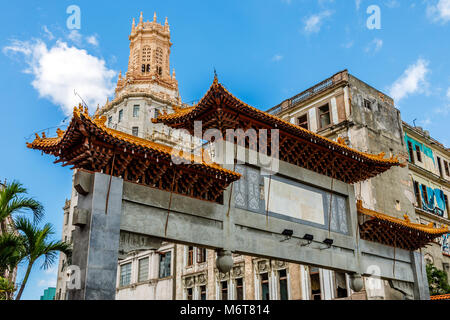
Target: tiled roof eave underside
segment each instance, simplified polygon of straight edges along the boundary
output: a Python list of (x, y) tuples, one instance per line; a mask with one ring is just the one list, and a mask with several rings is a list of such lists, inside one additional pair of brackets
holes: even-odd
[[(72, 121), (66, 131), (57, 130), (58, 138), (37, 137), (33, 142), (26, 145), (30, 148), (40, 150), (57, 158), (56, 163), (61, 163), (65, 166), (71, 165), (73, 169), (80, 169), (92, 172), (101, 172), (123, 178), (124, 180), (199, 199), (216, 202), (220, 200), (224, 190), (234, 181), (240, 179), (240, 174), (223, 168), (214, 163), (209, 163), (209, 159), (205, 153), (203, 160), (200, 154), (198, 160), (193, 156), (184, 154), (179, 155), (177, 159), (197, 160), (174, 164), (170, 147), (139, 138), (114, 130), (105, 127), (106, 117), (91, 119), (87, 113), (75, 109)], [(204, 163), (206, 158), (208, 163)]]
[(381, 243), (390, 246), (398, 247), (404, 249), (414, 251), (419, 249), (425, 247), (435, 239), (449, 232), (448, 226), (444, 226), (439, 228), (435, 228), (431, 225), (423, 225), (411, 222), (406, 214), (404, 220), (387, 215), (382, 213), (367, 209), (362, 207), (362, 201), (357, 201), (357, 210), (364, 220), (360, 227), (360, 234), (362, 239)]
[[(31, 148), (41, 150), (47, 153), (52, 153), (70, 147), (72, 139), (69, 137), (75, 133), (77, 127), (73, 122), (78, 122), (83, 125), (87, 125), (89, 133), (93, 133), (91, 137), (98, 137), (106, 142), (119, 147), (132, 148), (137, 152), (147, 153), (156, 152), (162, 158), (170, 159), (172, 156), (172, 148), (164, 145), (140, 138), (116, 130), (105, 128), (98, 119), (91, 120), (89, 116), (81, 112), (74, 112), (74, 117), (69, 127), (62, 136), (53, 138), (43, 138), (37, 139), (27, 146)], [(192, 163), (216, 173), (228, 175), (240, 179), (240, 174), (223, 168), (216, 164), (208, 161), (208, 163)], [(195, 160), (194, 156), (182, 154), (181, 156), (186, 160)], [(206, 157), (205, 151), (202, 150), (203, 156)]]

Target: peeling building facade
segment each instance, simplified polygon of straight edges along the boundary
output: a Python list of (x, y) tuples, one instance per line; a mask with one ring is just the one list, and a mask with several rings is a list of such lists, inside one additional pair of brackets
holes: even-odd
[[(410, 181), (413, 185), (414, 198), (411, 199), (414, 205), (416, 213), (421, 223), (426, 225), (431, 224), (435, 225), (450, 224), (450, 211), (449, 207), (450, 187), (450, 150), (430, 136), (429, 132), (419, 127), (413, 127), (406, 123), (403, 123), (404, 133), (404, 137), (408, 152), (408, 164)], [(423, 250), (427, 261), (434, 264), (438, 269), (443, 270), (450, 276), (450, 235), (446, 234), (440, 239)]]

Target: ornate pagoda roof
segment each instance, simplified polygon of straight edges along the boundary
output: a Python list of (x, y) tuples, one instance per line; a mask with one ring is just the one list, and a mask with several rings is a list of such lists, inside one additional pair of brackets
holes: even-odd
[(386, 171), (395, 166), (400, 166), (398, 158), (393, 156), (387, 160), (384, 153), (375, 155), (358, 151), (347, 146), (343, 140), (336, 142), (249, 105), (232, 95), (215, 77), (212, 85), (202, 99), (194, 106), (187, 108), (179, 109), (174, 113), (161, 115), (156, 119), (151, 120), (156, 123), (163, 123), (174, 128), (182, 128), (194, 133), (194, 121), (202, 121), (203, 132), (211, 128), (220, 130), (224, 134), (227, 129), (280, 129), (280, 159), (316, 172), (338, 179), (347, 183), (354, 183), (368, 179)]
[[(93, 119), (89, 116), (87, 109), (81, 106), (74, 108), (73, 117), (66, 131), (57, 130), (57, 137), (47, 138), (44, 133), (42, 138), (37, 133), (35, 141), (26, 144), (29, 148), (39, 150), (57, 157), (56, 163), (63, 163), (63, 166), (72, 165), (74, 169), (82, 169), (94, 172), (102, 172), (122, 177), (126, 180), (206, 200), (217, 201), (229, 184), (241, 178), (240, 174), (223, 168), (219, 165), (211, 162), (206, 152), (202, 149), (202, 158), (199, 154), (197, 159), (194, 155), (175, 150), (171, 147), (140, 138), (115, 130), (105, 127), (106, 117), (97, 117)], [(172, 161), (173, 157), (179, 160), (180, 165), (174, 165)]]
[(411, 222), (408, 216), (404, 214), (404, 220), (387, 215), (383, 213), (377, 212), (363, 207), (362, 201), (357, 201), (357, 210), (364, 222), (360, 226), (360, 235), (362, 239), (378, 242), (387, 245), (413, 251), (423, 247), (430, 243), (435, 239), (450, 232), (448, 226), (443, 226), (439, 228), (434, 228), (433, 223), (426, 225), (419, 224)]

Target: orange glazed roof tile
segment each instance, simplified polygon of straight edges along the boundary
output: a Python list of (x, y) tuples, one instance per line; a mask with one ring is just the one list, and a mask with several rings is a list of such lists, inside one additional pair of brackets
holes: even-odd
[(368, 209), (364, 208), (360, 199), (357, 203), (357, 208), (358, 212), (364, 215), (380, 220), (392, 223), (415, 230), (423, 232), (428, 234), (435, 235), (443, 235), (449, 232), (449, 226), (444, 226), (440, 228), (434, 228), (432, 223), (429, 225), (424, 225), (411, 222), (408, 216), (404, 214), (404, 220), (390, 216), (386, 214), (381, 213)]
[(392, 157), (388, 159), (384, 158), (385, 154), (381, 153), (377, 155), (366, 153), (350, 148), (344, 143), (339, 143), (315, 133), (297, 125), (284, 120), (280, 118), (249, 105), (233, 95), (220, 83), (218, 81), (217, 77), (215, 77), (213, 83), (206, 94), (202, 98), (195, 106), (178, 110), (174, 113), (171, 114), (161, 115), (156, 119), (152, 119), (152, 122), (161, 122), (169, 125), (176, 122), (184, 122), (188, 120), (188, 118), (194, 118), (207, 107), (204, 103), (210, 92), (218, 91), (222, 91), (232, 98), (239, 107), (248, 109), (252, 113), (276, 125), (284, 125), (300, 133), (316, 140), (321, 141), (328, 145), (336, 148), (339, 150), (344, 150), (362, 158), (385, 164), (392, 166), (399, 166), (400, 163), (397, 157)]
[(444, 295), (438, 295), (432, 296), (431, 295), (430, 300), (450, 300), (450, 294), (446, 294)]
[(364, 208), (361, 201), (357, 201), (357, 210), (363, 222), (359, 224), (359, 231), (361, 239), (380, 243), (386, 245), (412, 251), (414, 251), (427, 246), (437, 238), (449, 232), (448, 226), (443, 226), (439, 228), (434, 228), (432, 224), (424, 225), (411, 222), (408, 216), (404, 214), (404, 220), (397, 218), (378, 212)]
[[(74, 108), (72, 121), (83, 121), (93, 125), (105, 135), (141, 148), (152, 150), (165, 154), (167, 156), (172, 156), (174, 149), (168, 146), (128, 134), (123, 132), (108, 128), (105, 126), (106, 120), (106, 116), (92, 119), (88, 113), (87, 108), (83, 108), (81, 105)], [(31, 143), (27, 143), (28, 148), (43, 150), (43, 151), (60, 147), (60, 143), (64, 140), (68, 130), (62, 131), (58, 129), (57, 133), (59, 137), (46, 138), (44, 132), (42, 138), (36, 133), (36, 139)], [(202, 151), (202, 163), (197, 162), (197, 164), (234, 177), (238, 179), (242, 176), (239, 173), (226, 169), (211, 161), (211, 160), (203, 148)], [(178, 157), (194, 162), (198, 159), (193, 154), (175, 151)]]

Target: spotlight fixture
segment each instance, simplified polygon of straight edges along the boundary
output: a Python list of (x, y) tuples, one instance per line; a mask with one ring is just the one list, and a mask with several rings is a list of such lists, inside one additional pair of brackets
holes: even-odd
[(333, 243), (335, 241), (332, 239), (327, 238), (327, 239), (324, 240), (323, 243), (327, 244), (330, 248)]
[(289, 229), (284, 229), (282, 233), (285, 237), (286, 238), (280, 241), (283, 242), (288, 240), (291, 239), (293, 234), (293, 230)]
[(288, 229), (284, 229), (282, 233), (282, 235), (289, 237), (292, 237), (293, 233), (293, 230)]
[(303, 246), (307, 246), (311, 244), (314, 238), (314, 236), (310, 234), (305, 234), (303, 237), (303, 239), (307, 241), (307, 243), (300, 244), (300, 246), (305, 247)]

